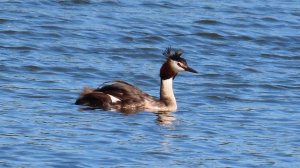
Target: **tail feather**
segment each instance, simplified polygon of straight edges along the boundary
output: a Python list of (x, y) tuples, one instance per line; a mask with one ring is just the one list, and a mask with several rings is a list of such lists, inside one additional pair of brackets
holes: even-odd
[(105, 109), (109, 109), (112, 102), (111, 97), (106, 94), (102, 92), (95, 91), (95, 89), (89, 88), (84, 88), (79, 97), (76, 101), (75, 104), (78, 105), (83, 105), (88, 106), (99, 107)]
[(92, 93), (95, 89), (87, 87), (83, 88), (82, 92), (81, 92), (79, 97), (76, 101), (75, 104), (78, 105), (82, 105), (86, 104), (86, 101), (84, 97), (88, 94)]
[(87, 94), (92, 93), (95, 89), (87, 87), (86, 87), (84, 88), (83, 89), (81, 93), (80, 92), (80, 97), (82, 97), (86, 95)]

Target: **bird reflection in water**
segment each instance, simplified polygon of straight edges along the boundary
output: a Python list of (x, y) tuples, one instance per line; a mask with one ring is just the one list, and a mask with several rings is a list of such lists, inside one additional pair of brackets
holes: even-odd
[[(175, 112), (152, 112), (155, 113), (157, 117), (156, 122), (158, 124), (162, 126), (166, 126), (171, 125), (176, 121), (176, 118), (173, 113)], [(116, 111), (126, 115), (135, 114), (141, 111)], [(102, 110), (102, 109), (94, 107), (87, 107), (85, 108), (81, 108), (78, 110), (82, 111), (95, 110), (99, 109)]]
[(160, 112), (162, 113), (157, 113), (157, 123), (160, 125), (166, 126), (168, 125), (172, 125), (176, 120), (176, 119), (172, 112)]

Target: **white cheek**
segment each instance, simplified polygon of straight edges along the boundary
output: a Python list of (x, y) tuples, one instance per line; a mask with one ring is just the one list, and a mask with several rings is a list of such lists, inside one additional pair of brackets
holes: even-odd
[(180, 72), (184, 71), (184, 69), (176, 64), (178, 63), (174, 61), (171, 61), (171, 66), (176, 72)]

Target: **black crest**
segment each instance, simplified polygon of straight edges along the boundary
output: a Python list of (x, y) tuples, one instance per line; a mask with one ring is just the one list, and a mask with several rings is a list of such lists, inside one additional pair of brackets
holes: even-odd
[(181, 57), (182, 53), (183, 55), (183, 50), (179, 49), (174, 49), (170, 47), (168, 47), (163, 53), (163, 55), (167, 57), (167, 59), (171, 59), (175, 61), (177, 61), (186, 62), (184, 58)]

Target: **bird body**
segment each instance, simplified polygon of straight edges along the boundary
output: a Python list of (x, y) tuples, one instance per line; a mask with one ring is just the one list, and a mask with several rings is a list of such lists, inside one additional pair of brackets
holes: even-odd
[(160, 98), (158, 99), (152, 96), (151, 96), (132, 85), (126, 82), (122, 81), (114, 81), (99, 88), (94, 89), (90, 88), (85, 88), (82, 92), (78, 99), (76, 100), (75, 104), (101, 108), (105, 110), (132, 111), (152, 111), (156, 112), (160, 111), (176, 111), (177, 105), (173, 90), (173, 81), (176, 76), (179, 72), (187, 71), (195, 73), (198, 72), (188, 66), (186, 60), (181, 57), (183, 51), (179, 50), (174, 51), (172, 48), (167, 48), (164, 53), (167, 58), (166, 62), (162, 66), (160, 70), (161, 85), (160, 88)]

